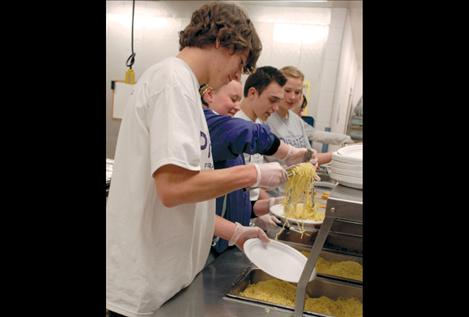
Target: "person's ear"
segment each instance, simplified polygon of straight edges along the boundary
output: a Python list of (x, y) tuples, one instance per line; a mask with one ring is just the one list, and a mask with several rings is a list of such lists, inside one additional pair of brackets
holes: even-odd
[(256, 88), (252, 87), (251, 86), (248, 90), (248, 97), (251, 96), (255, 96), (257, 95), (257, 91)]
[(203, 96), (203, 99), (206, 103), (210, 105), (213, 101), (214, 94), (213, 89), (214, 88), (208, 87), (206, 91)]

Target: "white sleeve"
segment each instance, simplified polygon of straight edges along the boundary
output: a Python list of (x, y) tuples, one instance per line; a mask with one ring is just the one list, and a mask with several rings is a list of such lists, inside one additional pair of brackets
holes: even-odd
[(315, 128), (310, 125), (307, 123), (303, 121), (302, 124), (304, 128), (305, 133), (307, 137), (310, 142), (313, 141), (313, 136), (315, 132)]
[(321, 131), (314, 128), (307, 123), (303, 121), (302, 124), (308, 139), (313, 142), (318, 142), (326, 144), (341, 145), (347, 142), (351, 142), (351, 138), (347, 135), (339, 133), (329, 132), (325, 131)]
[[(162, 166), (168, 164), (173, 164), (187, 169), (196, 171), (200, 170), (202, 133), (200, 125), (200, 119), (199, 114), (202, 110), (197, 108), (197, 100), (183, 93), (181, 87), (176, 85), (169, 85), (150, 98), (152, 109), (149, 120), (149, 130), (151, 146), (151, 167), (152, 173)], [(205, 136), (208, 146), (210, 141), (209, 136)]]
[(324, 131), (314, 130), (313, 134), (311, 135), (312, 141), (324, 143), (324, 144), (341, 145), (345, 143), (346, 141), (350, 140), (350, 137), (344, 134), (331, 132)]

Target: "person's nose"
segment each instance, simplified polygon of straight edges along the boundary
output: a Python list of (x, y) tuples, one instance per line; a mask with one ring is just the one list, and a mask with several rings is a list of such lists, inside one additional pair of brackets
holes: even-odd
[(272, 108), (275, 113), (279, 108), (279, 107), (278, 103), (273, 104), (273, 107)]

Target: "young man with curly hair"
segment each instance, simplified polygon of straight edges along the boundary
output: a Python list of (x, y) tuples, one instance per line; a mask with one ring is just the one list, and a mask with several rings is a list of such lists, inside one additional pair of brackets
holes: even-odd
[(193, 13), (190, 23), (179, 35), (180, 51), (177, 56), (168, 58), (150, 67), (139, 79), (127, 105), (120, 129), (116, 150), (113, 175), (107, 204), (106, 219), (106, 274), (107, 284), (106, 305), (112, 315), (119, 314), (132, 317), (152, 315), (162, 305), (183, 288), (188, 286), (204, 266), (214, 234), (241, 248), (245, 240), (255, 237), (269, 241), (261, 229), (242, 226), (215, 216), (215, 198), (240, 188), (262, 186), (276, 186), (286, 181), (286, 172), (278, 163), (272, 164), (238, 166), (220, 170), (213, 170), (210, 135), (204, 115), (198, 90), (201, 84), (208, 84), (212, 87), (218, 88), (234, 79), (239, 80), (241, 72), (249, 72), (254, 69), (261, 50), (261, 43), (252, 22), (240, 8), (233, 4), (216, 2), (204, 5)]

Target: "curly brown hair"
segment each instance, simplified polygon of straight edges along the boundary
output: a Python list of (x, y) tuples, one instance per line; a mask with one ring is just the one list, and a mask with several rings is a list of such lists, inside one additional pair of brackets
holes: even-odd
[(236, 5), (229, 3), (224, 3), (212, 2), (204, 5), (193, 13), (189, 24), (184, 30), (179, 32), (179, 42), (181, 51), (184, 47), (198, 47), (202, 48), (214, 44), (218, 41), (221, 47), (227, 48), (231, 50), (232, 54), (242, 52), (247, 49), (249, 52), (246, 64), (243, 69), (243, 73), (250, 73), (254, 71), (262, 48), (261, 42), (253, 24), (244, 11)]

